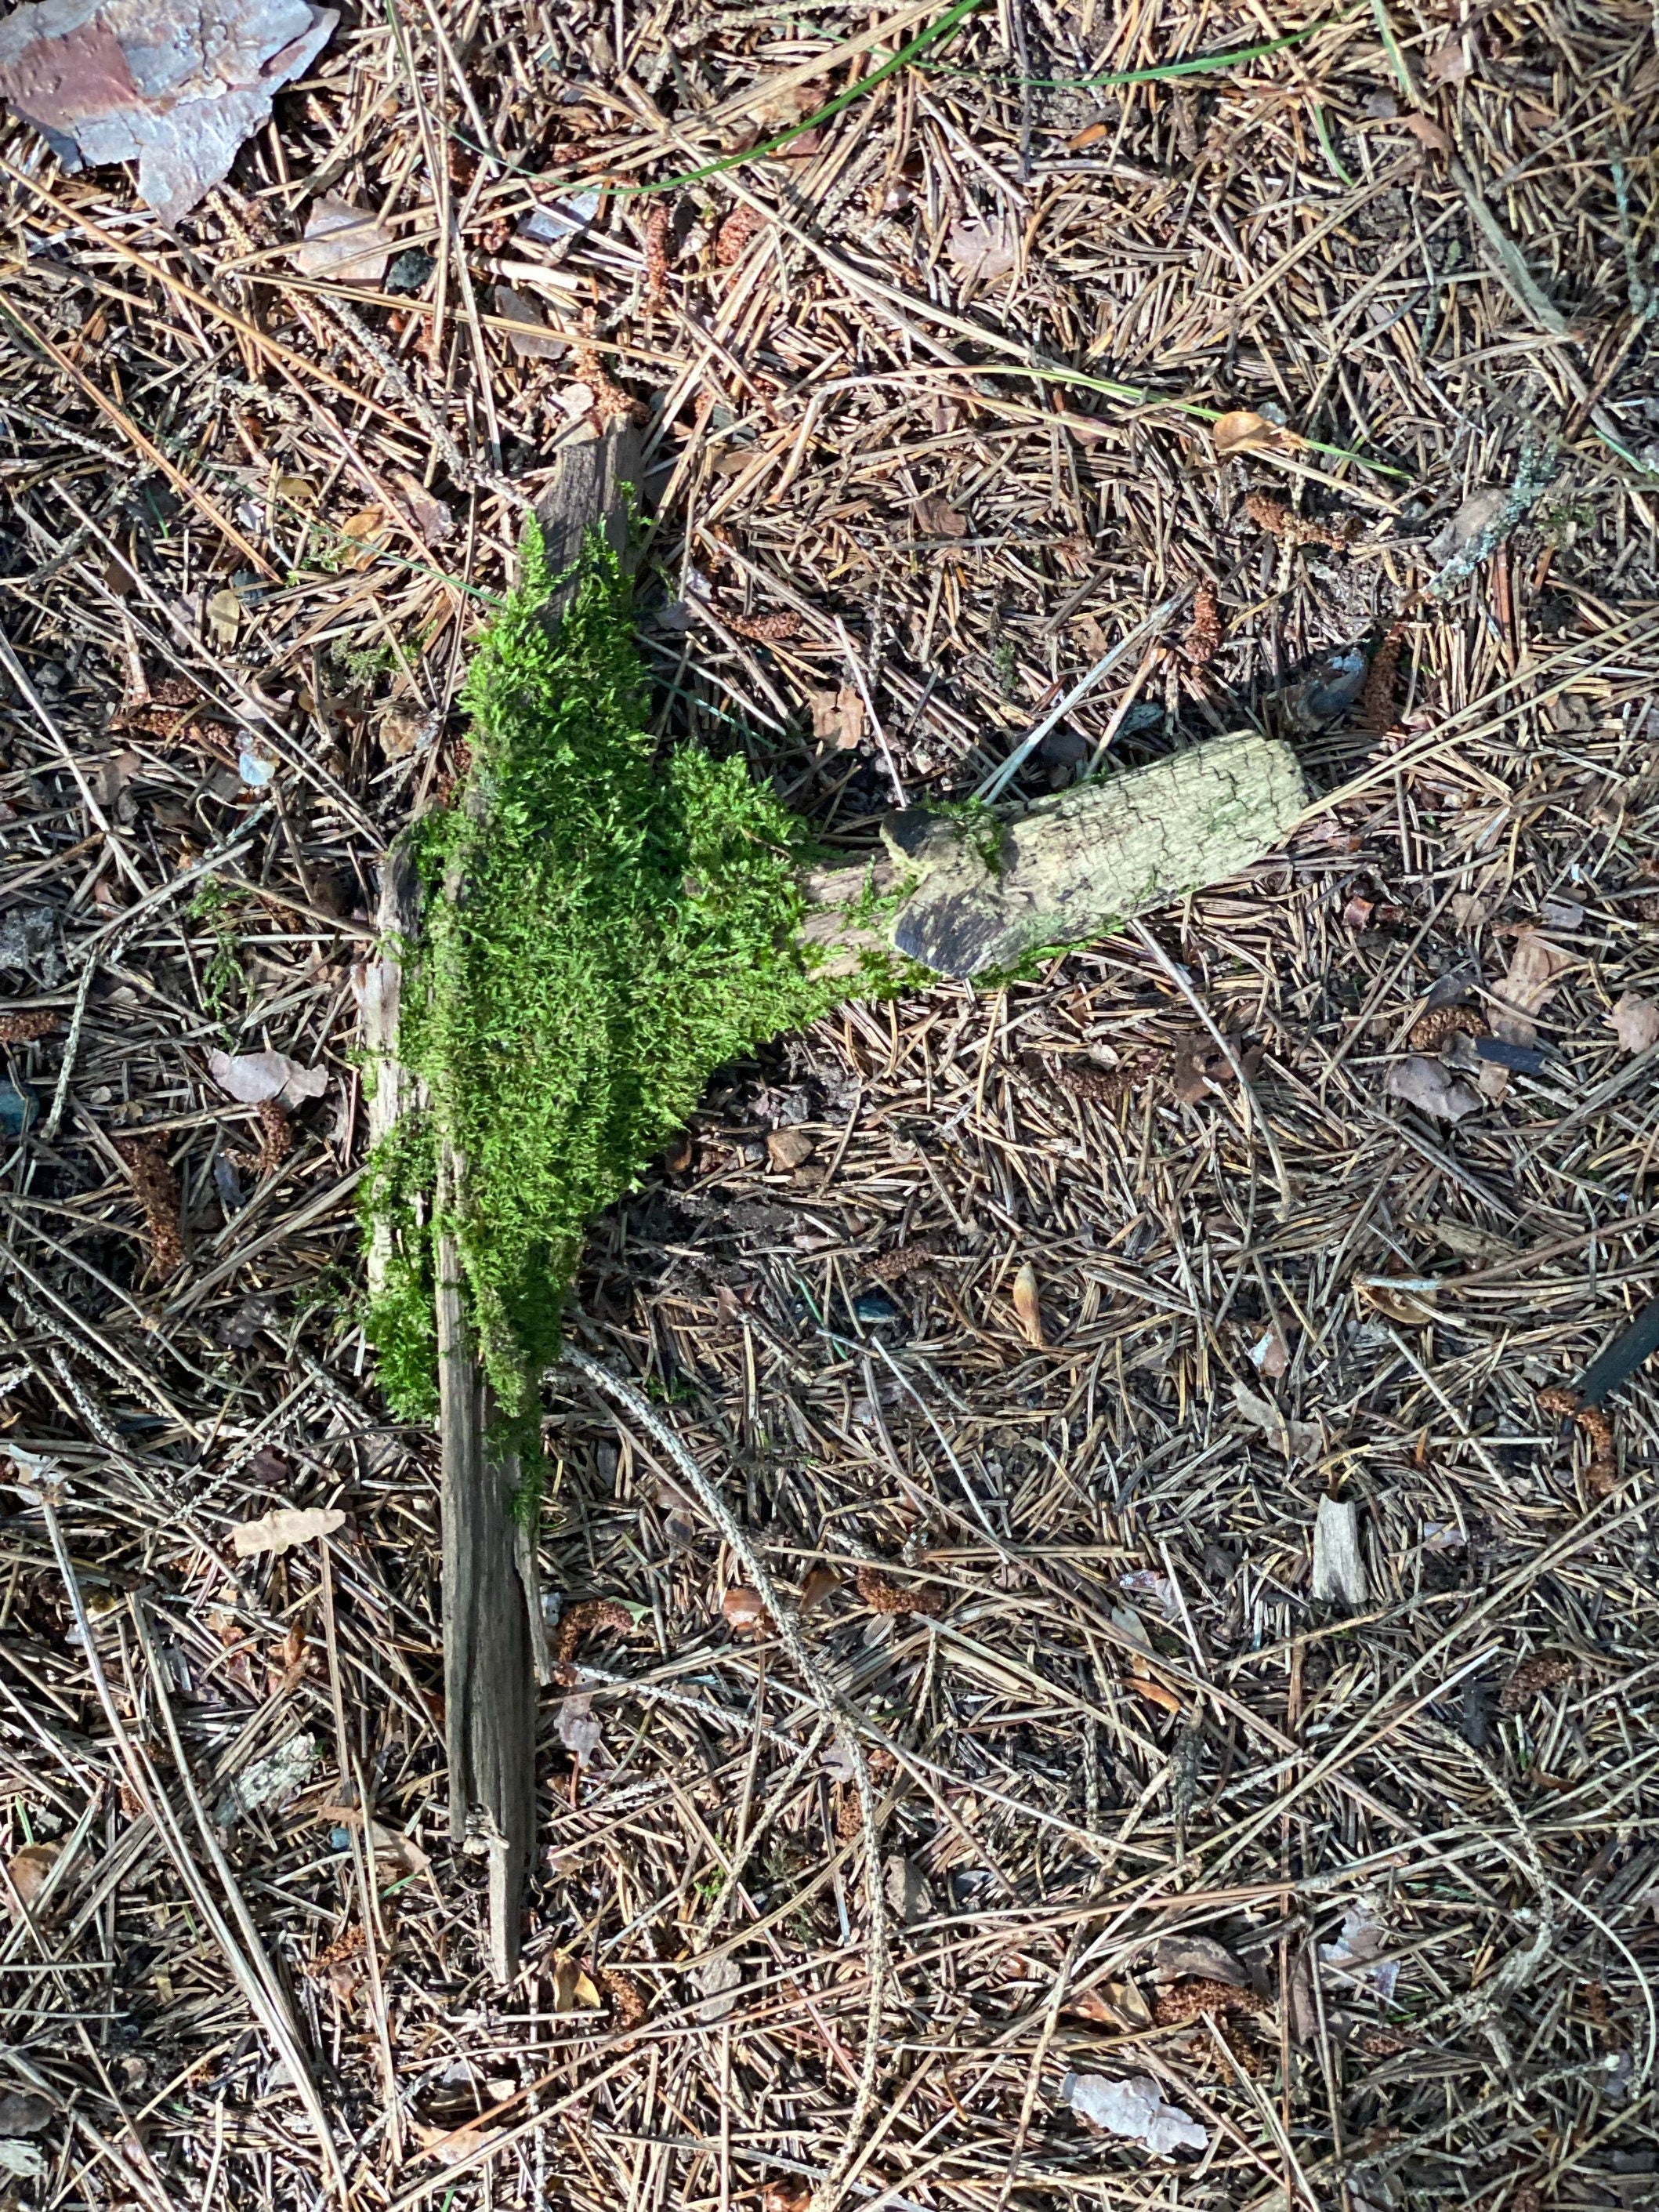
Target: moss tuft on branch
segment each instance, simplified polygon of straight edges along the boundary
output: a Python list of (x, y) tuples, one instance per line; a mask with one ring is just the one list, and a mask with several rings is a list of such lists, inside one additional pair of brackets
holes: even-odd
[(647, 685), (635, 638), (629, 588), (615, 556), (594, 532), (579, 561), (567, 611), (554, 623), (544, 613), (558, 586), (533, 526), (524, 544), (520, 586), (484, 637), (467, 680), (472, 766), (453, 806), (421, 825), (423, 935), (406, 975), (398, 1056), (424, 1085), (428, 1104), (377, 1153), (368, 1181), (370, 1217), (392, 1223), (396, 1258), (368, 1322), (386, 1392), (407, 1419), (429, 1413), (436, 1395), (431, 1279), (438, 1146), (447, 1146), (463, 1171), (453, 1208), (468, 1310), (504, 1419), (515, 1426), (534, 1420), (538, 1375), (556, 1356), (562, 1304), (589, 1221), (629, 1189), (695, 1106), (713, 1070), (773, 1035), (811, 1023), (855, 986), (815, 972), (798, 941), (807, 830), (744, 766), (687, 744), (663, 754), (646, 730)]

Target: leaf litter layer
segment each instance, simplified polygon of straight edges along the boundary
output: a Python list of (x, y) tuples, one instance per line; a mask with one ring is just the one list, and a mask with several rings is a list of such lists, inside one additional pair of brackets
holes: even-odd
[[(539, 1875), (524, 1981), (501, 2000), (482, 1971), (483, 1874), (444, 1827), (431, 1441), (389, 1419), (359, 1333), (354, 1205), (364, 1134), (350, 998), (385, 844), (460, 770), (459, 677), (559, 438), (610, 384), (650, 409), (652, 733), (739, 750), (831, 840), (897, 797), (971, 790), (1082, 672), (1183, 584), (1212, 586), (1206, 658), (1139, 647), (1029, 768), (1028, 799), (1109, 747), (1132, 763), (1249, 718), (1290, 737), (1334, 796), (1284, 861), (1158, 918), (1152, 936), (1238, 1049), (1251, 1097), (1146, 945), (1076, 954), (1005, 994), (847, 1009), (717, 1080), (666, 1165), (586, 1241), (569, 1327), (650, 1393), (803, 1603), (814, 1650), (894, 1746), (879, 1844), (893, 1972), (854, 2201), (1236, 2206), (1639, 2204), (1651, 2190), (1656, 1878), (1651, 1376), (1615, 1393), (1611, 1438), (1551, 1406), (1648, 1294), (1656, 1112), (1628, 1000), (1659, 1002), (1650, 392), (1654, 51), (1637, 6), (1280, 14), (1298, 46), (1176, 85), (1068, 86), (1262, 43), (1250, 10), (987, 9), (824, 122), (649, 213), (589, 192), (606, 175), (665, 182), (806, 118), (923, 28), (625, 5), (399, 10), (341, 30), (208, 204), (164, 233), (115, 167), (67, 177), (7, 125), (5, 635), (28, 683), (3, 702), (8, 1132), (1, 1380), (9, 1443), (68, 1473), (55, 1551), (38, 1471), (14, 1458), (0, 1656), (15, 2016), (2, 2133), (38, 2152), (64, 2201), (316, 2202), (323, 2141), (391, 2203), (795, 2205), (846, 2149), (861, 2055), (872, 1933), (848, 1780), (739, 1571), (642, 1425), (552, 1396), (543, 1565), (576, 1680), (544, 1716)], [(1554, 441), (1554, 478), (1502, 544), (1434, 602), (1435, 538), (1478, 495), (1502, 512), (1529, 424)], [(298, 257), (324, 194), (382, 222), (398, 248), (378, 285), (310, 274)], [(1313, 1600), (1322, 1494), (1352, 1508), (1369, 1600), (1352, 1618)], [(325, 1070), (321, 1096), (243, 1105), (213, 1081), (212, 1052)], [(1196, 2169), (1087, 2118), (1164, 2104), (1213, 2138)], [(232, 1530), (283, 1511), (349, 1516), (325, 1541), (236, 1559)], [(1372, 701), (1324, 718), (1334, 660), (1394, 640)], [(1407, 1058), (1480, 1103), (1450, 1121), (1390, 1091)], [(1310, 441), (1219, 456), (1201, 424), (1244, 412)], [(1485, 1024), (1416, 1042), (1437, 984)], [(238, 775), (250, 731), (284, 763), (272, 797)], [(1455, 1034), (1542, 1054), (1516, 1070), (1462, 1058)], [(1041, 1347), (1012, 1293), (1030, 1267)]]

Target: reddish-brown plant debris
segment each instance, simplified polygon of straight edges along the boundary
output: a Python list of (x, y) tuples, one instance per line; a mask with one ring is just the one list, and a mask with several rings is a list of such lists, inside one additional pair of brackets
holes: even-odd
[(1395, 620), (1386, 633), (1369, 665), (1361, 696), (1361, 718), (1364, 726), (1379, 736), (1392, 729), (1395, 719), (1394, 700), (1397, 674), (1407, 626), (1403, 621)]
[(1194, 599), (1192, 622), (1182, 641), (1182, 651), (1186, 659), (1194, 665), (1201, 665), (1214, 658), (1220, 649), (1223, 640), (1218, 598), (1214, 585), (1207, 580), (1199, 584)]
[(668, 245), (672, 228), (672, 210), (668, 204), (659, 204), (650, 216), (646, 227), (644, 244), (645, 276), (645, 301), (649, 307), (660, 305), (666, 295), (668, 270)]
[(1613, 1425), (1611, 1417), (1601, 1406), (1584, 1404), (1573, 1391), (1563, 1386), (1551, 1385), (1538, 1391), (1540, 1410), (1573, 1420), (1589, 1439), (1592, 1456), (1585, 1475), (1586, 1486), (1593, 1497), (1606, 1497), (1618, 1484), (1618, 1469)]
[(1336, 550), (1347, 548), (1358, 533), (1359, 525), (1352, 519), (1327, 523), (1297, 513), (1284, 501), (1265, 492), (1251, 492), (1245, 501), (1246, 513), (1261, 528), (1291, 545), (1315, 544)]
[(730, 268), (737, 264), (751, 240), (765, 225), (765, 218), (752, 208), (744, 205), (738, 208), (721, 222), (715, 241), (715, 258), (720, 266)]
[(615, 1601), (586, 1598), (568, 1607), (560, 1619), (554, 1641), (554, 1659), (562, 1665), (571, 1662), (585, 1636), (603, 1629), (626, 1634), (633, 1626), (633, 1618), (626, 1607)]
[(64, 1017), (60, 1009), (44, 1008), (36, 1010), (21, 1010), (0, 1014), (0, 1043), (23, 1043), (37, 1041), (61, 1025)]
[(1115, 1068), (1108, 1069), (1068, 1059), (1047, 1060), (1032, 1051), (1024, 1056), (1027, 1067), (1046, 1074), (1056, 1087), (1075, 1097), (1107, 1105), (1116, 1103), (1139, 1084), (1156, 1073), (1165, 1056), (1158, 1053), (1142, 1053)]
[(1458, 1002), (1431, 1008), (1422, 1016), (1412, 1028), (1407, 1041), (1412, 1052), (1421, 1054), (1437, 1051), (1456, 1033), (1476, 1037), (1490, 1035), (1490, 1024), (1479, 1008)]
[(1539, 1695), (1572, 1679), (1577, 1671), (1577, 1661), (1569, 1654), (1558, 1650), (1544, 1649), (1516, 1666), (1504, 1685), (1498, 1698), (1498, 1710), (1504, 1717), (1515, 1717), (1526, 1710)]
[(261, 1133), (261, 1143), (257, 1162), (257, 1170), (261, 1177), (272, 1174), (291, 1149), (293, 1139), (290, 1118), (278, 1100), (271, 1099), (261, 1102), (257, 1110)]
[(1254, 1990), (1219, 1980), (1197, 1978), (1181, 1981), (1156, 1990), (1153, 2001), (1153, 2017), (1158, 2026), (1172, 2026), (1197, 2019), (1205, 2014), (1258, 2015), (1268, 2010), (1267, 2003)]
[(873, 1565), (860, 1562), (854, 1570), (854, 1582), (860, 1595), (875, 1612), (885, 1613), (912, 1613), (930, 1615), (939, 1614), (944, 1607), (944, 1593), (927, 1584), (900, 1583)]
[(919, 1240), (906, 1246), (858, 1262), (858, 1273), (861, 1279), (882, 1283), (891, 1283), (919, 1270), (933, 1265), (939, 1256), (931, 1242)]
[(749, 641), (762, 642), (782, 642), (796, 636), (801, 627), (801, 617), (795, 612), (784, 611), (765, 616), (722, 615), (721, 619), (733, 635)]
[(128, 1170), (144, 1217), (151, 1264), (157, 1275), (169, 1275), (181, 1264), (184, 1255), (181, 1226), (181, 1194), (178, 1179), (167, 1161), (164, 1147), (157, 1137), (140, 1137), (118, 1140), (116, 1149)]
[(638, 2027), (647, 2019), (650, 2008), (648, 2000), (640, 1984), (630, 1975), (615, 1968), (600, 1968), (596, 1976), (599, 1987), (611, 2006), (619, 2027), (625, 2030)]

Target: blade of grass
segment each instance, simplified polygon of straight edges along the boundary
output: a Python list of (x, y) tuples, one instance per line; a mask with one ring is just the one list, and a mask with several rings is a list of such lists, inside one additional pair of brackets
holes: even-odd
[(1316, 132), (1328, 165), (1340, 181), (1351, 189), (1357, 189), (1357, 180), (1342, 162), (1336, 151), (1323, 107), (1316, 103), (1312, 105), (1310, 110)]
[[(1322, 26), (1313, 25), (1294, 33), (1214, 56), (1195, 57), (1132, 70), (1080, 77), (1051, 78), (1024, 76), (1000, 80), (1036, 88), (1106, 89), (1174, 81), (1188, 76), (1222, 70), (1303, 42)], [(954, 69), (947, 73), (1001, 77), (1000, 72)]]
[(787, 129), (750, 149), (717, 160), (665, 180), (640, 185), (608, 183), (605, 188), (623, 198), (675, 191), (715, 175), (766, 159), (788, 143), (835, 116), (951, 33), (987, 0), (957, 0), (945, 14), (862, 79), (837, 94), (823, 107)]

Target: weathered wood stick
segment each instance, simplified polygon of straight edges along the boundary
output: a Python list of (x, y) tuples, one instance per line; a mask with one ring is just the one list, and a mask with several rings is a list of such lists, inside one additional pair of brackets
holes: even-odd
[(934, 973), (963, 978), (1016, 969), (1035, 951), (1104, 936), (1131, 918), (1238, 873), (1281, 842), (1308, 802), (1302, 771), (1288, 746), (1252, 732), (1206, 742), (1137, 769), (1079, 787), (1006, 822), (991, 814), (945, 817), (918, 808), (890, 816), (882, 826), (883, 851), (868, 860), (813, 875), (805, 889), (813, 910), (802, 934), (828, 953), (830, 972), (852, 970), (866, 951), (889, 945)]

